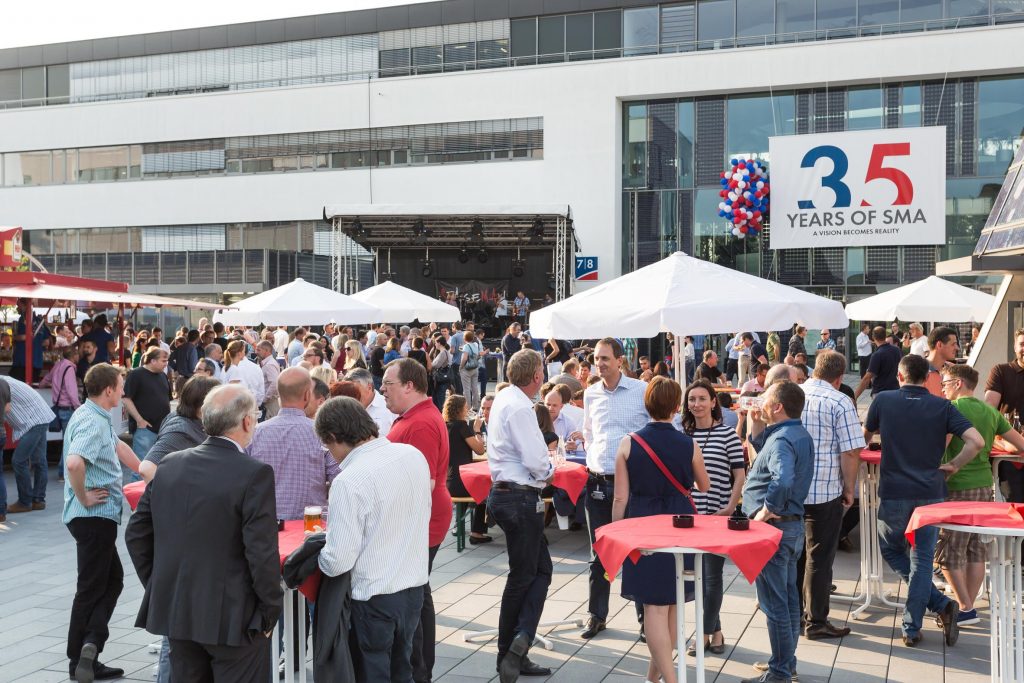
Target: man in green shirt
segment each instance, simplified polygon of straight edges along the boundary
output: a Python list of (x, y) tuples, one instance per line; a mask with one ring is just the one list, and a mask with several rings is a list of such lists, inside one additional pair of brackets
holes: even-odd
[(777, 331), (771, 331), (768, 336), (766, 344), (766, 348), (769, 365), (777, 365), (780, 361), (780, 338)]
[[(947, 479), (947, 501), (993, 501), (993, 477), (989, 459), (992, 446), (997, 434), (1020, 450), (1024, 450), (1024, 437), (1014, 430), (1002, 414), (973, 395), (978, 383), (978, 372), (969, 365), (948, 365), (942, 369), (942, 392), (971, 423), (984, 439), (985, 445), (976, 456)], [(959, 626), (975, 624), (979, 621), (974, 604), (985, 575), (986, 549), (976, 534), (943, 530), (940, 534), (935, 553), (936, 562), (941, 566), (947, 583), (951, 586), (960, 605)], [(964, 441), (953, 435), (942, 458), (944, 463), (951, 461), (961, 450)]]

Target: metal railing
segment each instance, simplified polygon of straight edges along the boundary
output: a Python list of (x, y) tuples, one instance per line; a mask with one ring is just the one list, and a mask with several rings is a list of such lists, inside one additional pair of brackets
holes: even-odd
[(502, 68), (663, 54), (784, 45), (798, 43), (940, 31), (1024, 23), (1024, 11), (964, 17), (783, 33), (670, 43), (524, 56), (372, 69), (313, 75), (228, 82), (166, 89), (149, 89), (0, 101), (0, 110), (17, 109), (36, 106), (96, 102), (244, 90), (331, 84), (342, 82)]

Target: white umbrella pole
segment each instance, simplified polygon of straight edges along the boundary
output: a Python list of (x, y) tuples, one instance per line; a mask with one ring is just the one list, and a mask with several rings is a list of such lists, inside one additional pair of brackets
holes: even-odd
[(675, 369), (676, 381), (683, 387), (685, 387), (685, 360), (682, 355), (679, 340), (679, 335), (673, 334), (673, 357), (675, 360)]

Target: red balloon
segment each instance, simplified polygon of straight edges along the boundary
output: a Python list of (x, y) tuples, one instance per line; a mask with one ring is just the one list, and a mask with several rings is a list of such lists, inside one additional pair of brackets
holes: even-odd
[(745, 162), (741, 162), (738, 164), (738, 168), (740, 169), (744, 169), (746, 168), (746, 164)]
[(728, 194), (726, 190), (721, 190), (719, 194), (721, 195), (719, 196), (724, 198), (727, 197)]
[(740, 230), (742, 234), (747, 234), (749, 231), (747, 226), (742, 226), (741, 225)]

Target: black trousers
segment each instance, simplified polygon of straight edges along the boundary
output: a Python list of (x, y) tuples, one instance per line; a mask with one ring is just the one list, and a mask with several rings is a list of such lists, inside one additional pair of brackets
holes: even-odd
[(539, 493), (515, 490), (496, 490), (492, 488), (488, 501), (488, 508), (493, 518), (505, 534), (509, 563), (509, 573), (503, 593), (500, 608), (497, 659), (500, 664), (516, 634), (520, 632), (526, 633), (531, 643), (536, 634), (552, 575), (553, 568), (543, 527), (544, 514), (542, 505), (538, 512), (538, 504), (541, 500)]
[(433, 562), (440, 546), (429, 547), (428, 556), (428, 583), (423, 586), (423, 598), (419, 622), (413, 635), (411, 661), (413, 673), (413, 680), (417, 683), (430, 683), (435, 659), (436, 618), (429, 579), (429, 574), (432, 570)]
[(67, 654), (73, 666), (77, 664), (84, 643), (93, 643), (101, 653), (109, 636), (109, 622), (123, 588), (124, 571), (116, 549), (116, 541), (118, 524), (112, 520), (98, 517), (83, 517), (72, 520), (66, 525), (76, 542), (78, 576), (76, 592), (72, 605), (68, 635)]
[(805, 546), (797, 565), (797, 584), (800, 588), (801, 612), (807, 625), (826, 623), (828, 619), (833, 571), (833, 563), (837, 552), (843, 516), (842, 497), (820, 504), (805, 504), (804, 520), (805, 530)]
[(726, 368), (726, 379), (731, 382), (738, 375), (739, 367), (739, 359), (727, 359)]
[(859, 356), (859, 367), (860, 377), (863, 378), (866, 374), (869, 363), (870, 355), (866, 356)]
[(188, 640), (170, 639), (171, 683), (245, 683), (271, 680), (272, 663), (276, 669), (276, 662), (271, 663), (271, 640), (266, 636), (258, 633), (250, 644), (241, 646), (207, 645)]
[(359, 683), (408, 683), (413, 677), (411, 661), (414, 634), (421, 614), (424, 592), (424, 587), (414, 587), (391, 594), (376, 595), (365, 601), (352, 600), (352, 624), (358, 650), (353, 658), (356, 669), (356, 678)]
[(846, 512), (843, 517), (840, 533), (840, 539), (848, 537), (852, 530), (856, 528), (859, 523), (859, 499), (854, 498), (854, 503)]
[(588, 529), (591, 545), (591, 552), (588, 613), (601, 620), (607, 620), (609, 608), (610, 584), (605, 576), (606, 572), (600, 559), (593, 550), (593, 546), (597, 529), (611, 522), (614, 484), (591, 476), (586, 485), (586, 501), (585, 505)]

